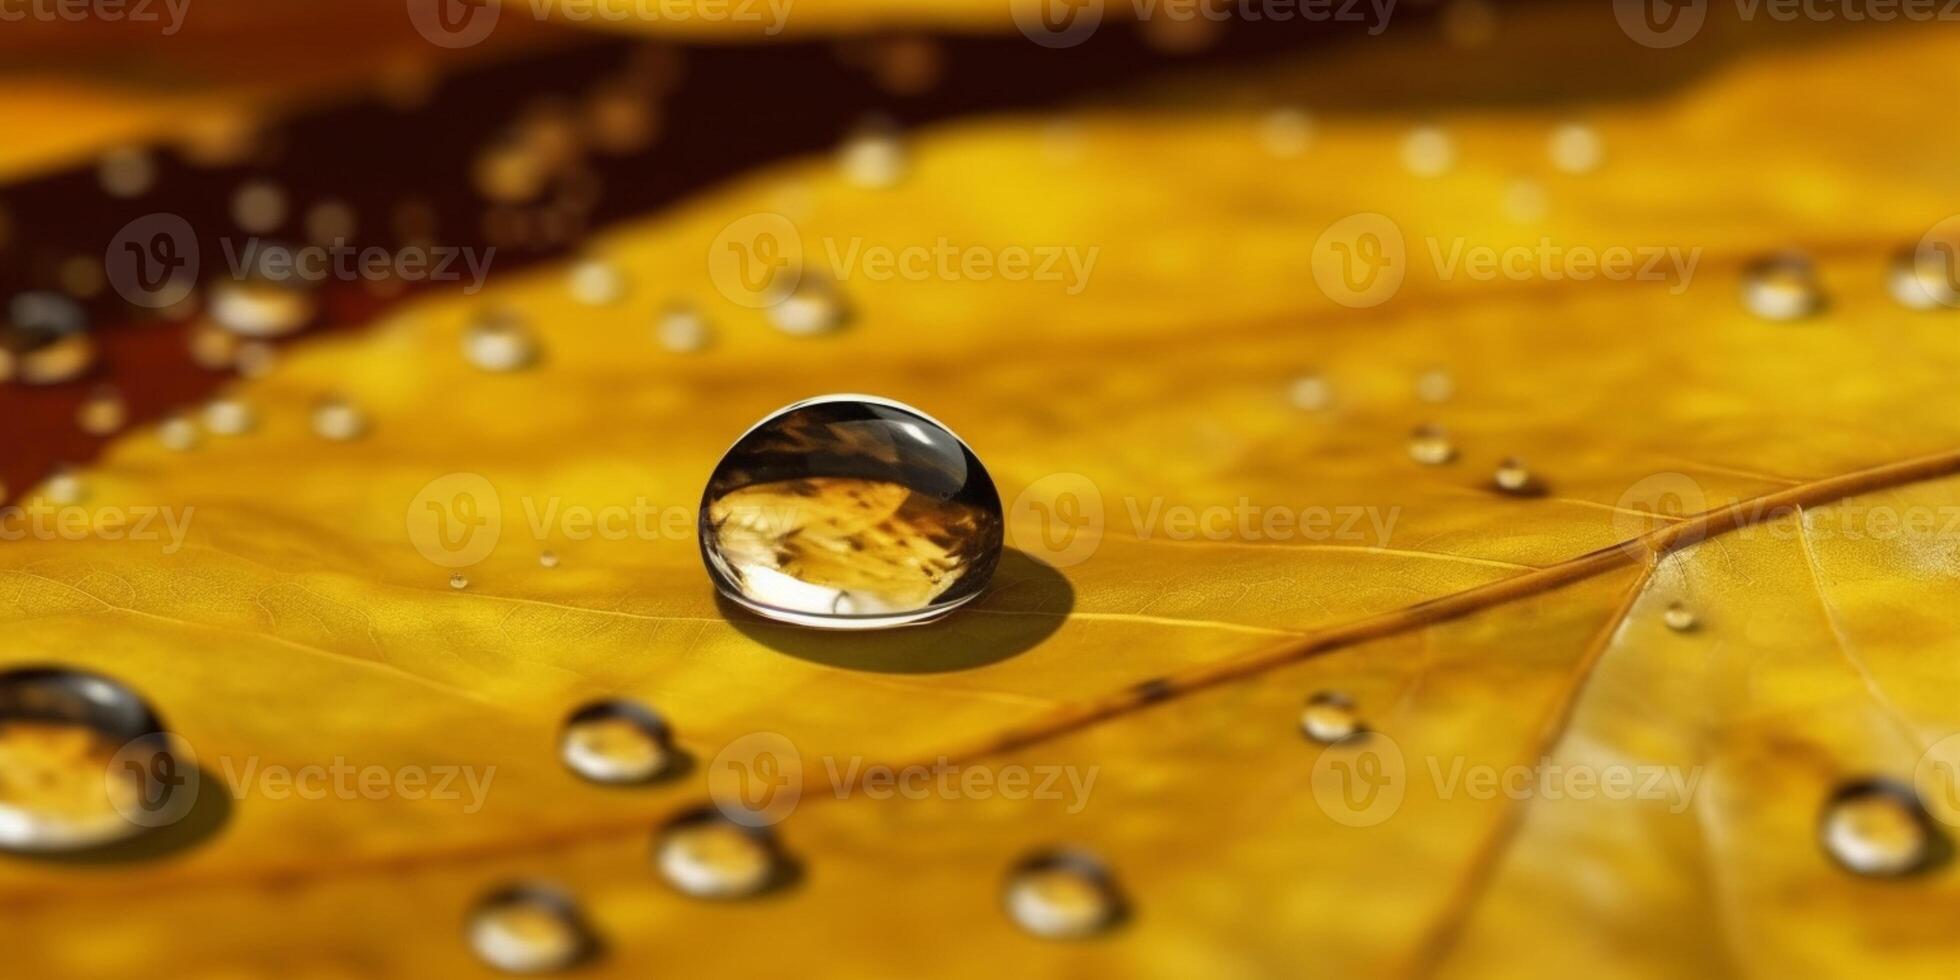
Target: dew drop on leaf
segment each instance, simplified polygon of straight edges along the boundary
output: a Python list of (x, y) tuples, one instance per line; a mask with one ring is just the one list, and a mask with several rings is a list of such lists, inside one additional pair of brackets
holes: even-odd
[(119, 391), (112, 386), (100, 386), (92, 391), (77, 409), (77, 423), (83, 431), (93, 435), (104, 436), (118, 432), (127, 422), (127, 407)]
[(350, 441), (360, 437), (367, 431), (367, 418), (362, 410), (343, 398), (336, 396), (329, 396), (316, 403), (312, 412), (312, 428), (316, 435), (331, 441)]
[(1088, 938), (1105, 932), (1121, 922), (1124, 916), (1124, 903), (1109, 873), (1100, 860), (1076, 850), (1039, 851), (1021, 860), (1010, 870), (1002, 899), (1009, 918), (1022, 930), (1038, 938), (1063, 940)]
[(1823, 307), (1824, 296), (1809, 258), (1793, 253), (1782, 253), (1755, 260), (1745, 267), (1742, 274), (1743, 302), (1749, 311), (1761, 318), (1774, 321), (1791, 321), (1811, 316)]
[(460, 573), (453, 573), (448, 581), (451, 588), (457, 590), (462, 590), (468, 588), (469, 582), (467, 577)]
[(467, 937), (472, 950), (485, 964), (506, 972), (532, 974), (564, 970), (583, 962), (597, 950), (597, 941), (573, 899), (559, 889), (537, 884), (520, 884), (497, 889), (480, 901), (468, 916)]
[(483, 371), (497, 373), (521, 370), (536, 362), (537, 344), (531, 332), (515, 314), (499, 311), (482, 314), (464, 330), (463, 349), (465, 357), (472, 365)]
[(1694, 611), (1680, 601), (1670, 602), (1663, 613), (1663, 622), (1670, 629), (1676, 632), (1689, 632), (1696, 628), (1698, 620)]
[(0, 773), (0, 848), (29, 852), (70, 851), (111, 843), (141, 834), (148, 826), (137, 817), (160, 804), (181, 781), (160, 781), (157, 777), (173, 776), (167, 757), (171, 751), (159, 717), (146, 701), (123, 684), (97, 674), (61, 668), (34, 667), (0, 672)]
[(561, 760), (576, 774), (595, 783), (628, 784), (651, 781), (670, 771), (678, 757), (667, 725), (659, 715), (641, 703), (624, 700), (606, 700), (583, 706), (568, 717), (560, 735)]
[(1333, 744), (1363, 731), (1358, 714), (1351, 700), (1339, 692), (1325, 691), (1316, 693), (1307, 700), (1300, 713), (1299, 724), (1302, 732), (1311, 740), (1324, 744)]
[(699, 526), (703, 556), (712, 579), (727, 598), (765, 617), (823, 629), (870, 629), (916, 623), (940, 616), (979, 595), (992, 575), (1003, 547), (1002, 507), (990, 476), (973, 452), (951, 431), (913, 408), (885, 400), (843, 395), (796, 403), (774, 413), (741, 437), (716, 466), (702, 499)]
[(211, 317), (220, 326), (239, 336), (261, 338), (285, 336), (303, 329), (313, 321), (318, 311), (317, 297), (303, 282), (274, 279), (251, 274), (243, 278), (227, 279), (211, 286), (209, 305)]
[(705, 349), (712, 341), (712, 330), (705, 317), (692, 307), (677, 306), (661, 312), (656, 327), (656, 338), (663, 348), (676, 353), (690, 353)]
[(1413, 429), (1408, 444), (1408, 453), (1412, 459), (1425, 465), (1442, 465), (1450, 462), (1456, 457), (1456, 449), (1447, 432), (1440, 427), (1432, 424), (1426, 424)]
[(1819, 825), (1820, 840), (1828, 855), (1845, 870), (1863, 876), (1887, 877), (1907, 874), (1924, 868), (1934, 856), (1939, 839), (1930, 819), (1910, 788), (1887, 780), (1864, 780), (1842, 787), (1827, 801)]
[(697, 898), (736, 899), (757, 895), (780, 883), (788, 873), (788, 864), (769, 829), (739, 825), (712, 808), (694, 810), (671, 821), (661, 829), (655, 843), (653, 862), (664, 881), (683, 893)]
[(238, 436), (250, 431), (256, 423), (256, 415), (249, 405), (235, 398), (226, 397), (213, 400), (206, 405), (202, 415), (205, 428), (214, 434), (226, 436)]

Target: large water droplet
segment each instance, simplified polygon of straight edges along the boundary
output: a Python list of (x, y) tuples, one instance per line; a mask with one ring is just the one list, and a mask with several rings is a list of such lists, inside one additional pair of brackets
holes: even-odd
[(796, 403), (774, 413), (741, 437), (718, 464), (703, 496), (699, 523), (701, 547), (711, 577), (726, 596), (760, 615), (807, 626), (844, 629), (881, 628), (925, 621), (943, 614), (981, 594), (1000, 557), (1003, 536), (1001, 503), (988, 473), (970, 449), (944, 426), (906, 405), (864, 396), (838, 395)]
[(557, 888), (538, 884), (519, 884), (498, 889), (481, 900), (469, 915), (467, 934), (469, 944), (478, 957), (494, 968), (515, 973), (543, 973), (568, 969), (589, 957), (597, 950), (596, 938), (572, 898)]
[(1122, 921), (1125, 910), (1121, 895), (1103, 864), (1090, 855), (1074, 850), (1040, 851), (1021, 860), (1008, 874), (1003, 900), (1009, 918), (1030, 935), (1047, 939), (1083, 939), (1103, 933)]
[(669, 729), (661, 717), (643, 704), (625, 700), (607, 700), (581, 707), (566, 720), (560, 739), (561, 756), (566, 765), (583, 778), (599, 783), (622, 784), (647, 782), (668, 773), (680, 757), (672, 742)]
[(1793, 253), (1784, 253), (1758, 259), (1745, 267), (1742, 273), (1742, 288), (1744, 304), (1754, 314), (1767, 320), (1788, 321), (1808, 317), (1821, 309), (1824, 303), (1824, 295), (1809, 258)]
[(655, 843), (654, 862), (663, 879), (680, 891), (695, 898), (736, 899), (757, 895), (783, 882), (791, 869), (769, 829), (743, 826), (729, 820), (710, 807), (684, 813), (664, 826)]
[(1324, 691), (1315, 694), (1306, 701), (1300, 713), (1299, 722), (1301, 730), (1309, 739), (1324, 744), (1334, 744), (1363, 730), (1356, 708), (1347, 696), (1338, 692)]
[(480, 316), (465, 329), (463, 347), (466, 359), (475, 367), (488, 372), (509, 372), (529, 367), (537, 358), (537, 341), (523, 322), (514, 314), (503, 311), (493, 311)]
[(1857, 781), (1838, 790), (1826, 803), (1819, 824), (1820, 841), (1828, 854), (1845, 870), (1864, 876), (1886, 877), (1904, 875), (1923, 869), (1934, 857), (1941, 841), (1930, 819), (1911, 788), (1885, 779)]
[(160, 718), (144, 700), (120, 683), (96, 674), (59, 667), (16, 668), (0, 674), (0, 848), (21, 851), (67, 851), (103, 845), (132, 837), (164, 821), (149, 817), (183, 812), (171, 794), (196, 792), (188, 774), (179, 771)]

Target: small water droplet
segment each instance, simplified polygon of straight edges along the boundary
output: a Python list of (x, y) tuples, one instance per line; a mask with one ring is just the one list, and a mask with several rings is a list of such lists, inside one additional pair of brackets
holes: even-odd
[(133, 819), (151, 804), (168, 804), (167, 795), (189, 786), (174, 776), (172, 748), (157, 713), (129, 687), (101, 675), (66, 668), (30, 667), (0, 672), (0, 772), (0, 848), (27, 852), (72, 851), (125, 840), (154, 825)]
[(160, 440), (166, 448), (175, 451), (187, 451), (195, 448), (199, 440), (199, 433), (195, 424), (188, 418), (180, 414), (173, 414), (166, 417), (159, 422), (157, 433)]
[(1121, 922), (1125, 916), (1124, 901), (1110, 874), (1100, 861), (1082, 851), (1068, 850), (1039, 851), (1021, 860), (1009, 871), (1002, 899), (1009, 919), (1024, 931), (1039, 938), (1062, 940), (1083, 939), (1103, 934)]
[(44, 485), (43, 494), (50, 503), (60, 506), (66, 506), (78, 503), (86, 496), (87, 488), (77, 473), (65, 465), (57, 465), (51, 472)]
[(1433, 177), (1446, 173), (1453, 167), (1456, 157), (1456, 148), (1453, 140), (1445, 130), (1435, 126), (1420, 126), (1410, 132), (1404, 139), (1401, 149), (1401, 156), (1404, 167), (1412, 174), (1425, 177)]
[(239, 336), (261, 338), (285, 336), (303, 329), (313, 321), (317, 313), (317, 298), (305, 282), (297, 279), (282, 280), (256, 275), (249, 275), (242, 278), (224, 279), (211, 287), (209, 305), (211, 318), (220, 326)]
[(514, 313), (498, 311), (479, 316), (464, 332), (463, 348), (466, 359), (477, 368), (489, 372), (506, 372), (524, 369), (536, 361), (538, 354), (537, 342), (527, 327)]
[(795, 403), (771, 415), (741, 437), (717, 465), (704, 492), (700, 525), (702, 551), (712, 579), (726, 597), (763, 616), (807, 626), (846, 629), (880, 628), (924, 621), (944, 614), (981, 594), (1003, 551), (1002, 507), (988, 472), (969, 448), (944, 426), (904, 404), (861, 396), (841, 395)]
[(1695, 612), (1681, 601), (1673, 601), (1663, 611), (1663, 623), (1670, 629), (1676, 632), (1688, 632), (1695, 629), (1698, 621)]
[(1843, 869), (1862, 876), (1887, 877), (1905, 875), (1925, 868), (1934, 857), (1941, 842), (1933, 824), (1912, 790), (1908, 786), (1883, 779), (1856, 781), (1840, 789), (1827, 800), (1820, 819), (1819, 836), (1825, 850)]
[(1423, 372), (1416, 380), (1415, 393), (1420, 400), (1431, 403), (1441, 403), (1449, 401), (1454, 395), (1456, 389), (1454, 379), (1448, 371), (1438, 368)]
[(203, 410), (203, 422), (206, 429), (214, 434), (228, 436), (238, 436), (250, 431), (256, 423), (256, 415), (249, 405), (235, 398), (218, 398), (208, 403)]
[(576, 261), (570, 270), (569, 285), (571, 294), (576, 301), (589, 306), (603, 306), (615, 304), (623, 297), (626, 289), (625, 275), (617, 266), (609, 261), (593, 258)]
[(144, 194), (154, 185), (156, 170), (153, 157), (145, 148), (132, 146), (113, 149), (104, 154), (98, 162), (97, 173), (102, 189), (111, 196), (121, 198), (133, 198)]
[(1356, 708), (1347, 696), (1338, 692), (1322, 691), (1309, 697), (1302, 708), (1299, 719), (1300, 730), (1311, 740), (1324, 744), (1333, 744), (1363, 731)]
[(1555, 168), (1569, 174), (1585, 174), (1597, 170), (1603, 162), (1604, 149), (1602, 138), (1594, 128), (1583, 123), (1569, 122), (1554, 128), (1548, 143), (1549, 156)]
[(542, 567), (549, 569), (558, 567), (560, 563), (559, 557), (554, 551), (546, 550), (541, 553), (539, 557), (539, 562)]
[(334, 441), (349, 441), (361, 437), (367, 431), (367, 417), (358, 407), (338, 396), (328, 396), (315, 404), (312, 413), (312, 427), (317, 436)]
[(1891, 293), (1898, 302), (1911, 309), (1926, 310), (1960, 307), (1960, 259), (1953, 258), (1951, 244), (1941, 243), (1939, 248), (1923, 246), (1909, 247), (1895, 254), (1889, 270), (1888, 285)]
[(834, 331), (842, 325), (846, 317), (845, 305), (835, 286), (827, 283), (812, 281), (807, 274), (791, 294), (767, 309), (768, 315), (778, 329), (793, 336), (812, 336)]
[(457, 590), (461, 590), (466, 589), (469, 585), (469, 581), (467, 577), (460, 573), (453, 573), (448, 580), (451, 588)]
[(697, 898), (738, 899), (758, 895), (781, 883), (791, 870), (771, 831), (761, 827), (746, 827), (729, 820), (711, 807), (687, 812), (664, 825), (655, 842), (654, 863), (664, 881), (681, 892)]
[(481, 960), (494, 968), (514, 973), (545, 973), (568, 969), (595, 953), (599, 944), (573, 899), (562, 890), (541, 884), (527, 883), (498, 888), (479, 902), (469, 914), (467, 934), (470, 947)]
[(127, 407), (119, 391), (112, 386), (99, 386), (82, 402), (77, 411), (77, 421), (80, 428), (91, 435), (106, 436), (118, 431), (127, 423)]
[(89, 333), (86, 315), (75, 299), (53, 291), (30, 291), (15, 295), (8, 307), (8, 322), (0, 325), (0, 380), (33, 385), (57, 384), (77, 379), (96, 363), (97, 347)]
[(1823, 307), (1825, 299), (1811, 263), (1806, 257), (1793, 253), (1785, 253), (1758, 259), (1745, 267), (1742, 274), (1743, 303), (1754, 314), (1764, 319), (1775, 321), (1791, 321), (1811, 316)]
[(700, 351), (712, 343), (712, 330), (705, 317), (692, 307), (678, 306), (664, 311), (660, 316), (656, 329), (657, 340), (665, 349), (678, 353), (688, 353)]
[(343, 245), (353, 238), (357, 228), (357, 218), (353, 208), (334, 198), (317, 203), (307, 211), (304, 221), (307, 238), (312, 244), (323, 247), (332, 247)]
[(1451, 462), (1456, 457), (1456, 447), (1445, 430), (1433, 424), (1424, 424), (1413, 430), (1408, 443), (1408, 453), (1412, 459), (1425, 465), (1442, 465)]
[(645, 783), (670, 772), (680, 757), (665, 721), (651, 709), (634, 701), (612, 699), (586, 705), (569, 716), (561, 732), (561, 758), (575, 773), (594, 782), (612, 784)]
[(1312, 119), (1305, 111), (1291, 107), (1283, 107), (1270, 110), (1260, 122), (1260, 142), (1267, 152), (1276, 157), (1286, 159), (1298, 157), (1306, 151), (1313, 134)]
[(1536, 479), (1522, 460), (1515, 457), (1507, 457), (1500, 462), (1493, 475), (1493, 483), (1500, 491), (1516, 496), (1536, 495), (1541, 489)]
[(1318, 375), (1309, 375), (1297, 379), (1290, 384), (1288, 391), (1289, 401), (1297, 408), (1306, 411), (1322, 411), (1331, 405), (1333, 395), (1331, 386), (1326, 379)]
[(905, 176), (908, 166), (906, 148), (894, 124), (888, 120), (874, 119), (864, 123), (847, 138), (837, 151), (837, 163), (845, 180), (856, 186), (869, 189), (884, 189), (895, 185)]
[(284, 190), (270, 181), (252, 181), (241, 186), (234, 194), (231, 205), (231, 213), (234, 221), (242, 229), (253, 234), (263, 234), (274, 230), (284, 222), (287, 214), (287, 199)]

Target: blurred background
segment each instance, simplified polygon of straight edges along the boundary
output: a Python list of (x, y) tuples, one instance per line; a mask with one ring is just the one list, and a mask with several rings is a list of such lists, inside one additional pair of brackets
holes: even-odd
[[(1960, 288), (1960, 143), (1946, 123), (1960, 13), (1933, 2), (1407, 0), (417, 0), (0, 0), (0, 813), (0, 929), (20, 976), (756, 975), (1547, 976), (1946, 976), (1954, 960), (1948, 833), (1959, 815), (1954, 599)], [(798, 631), (718, 601), (695, 538), (703, 488), (732, 441), (784, 404), (837, 391), (901, 399), (958, 431), (998, 485), (1007, 547), (983, 596), (937, 624), (858, 637)]]

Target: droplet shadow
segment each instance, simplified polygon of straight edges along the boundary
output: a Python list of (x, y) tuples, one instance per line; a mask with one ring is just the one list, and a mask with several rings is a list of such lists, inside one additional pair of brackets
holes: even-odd
[(996, 663), (1025, 652), (1052, 635), (1073, 609), (1074, 593), (1071, 584), (1056, 568), (1011, 547), (1004, 551), (987, 590), (965, 606), (934, 622), (879, 631), (827, 631), (798, 627), (766, 620), (718, 594), (717, 602), (722, 615), (744, 636), (775, 651), (809, 661), (850, 670), (886, 673), (937, 673), (971, 669)]

